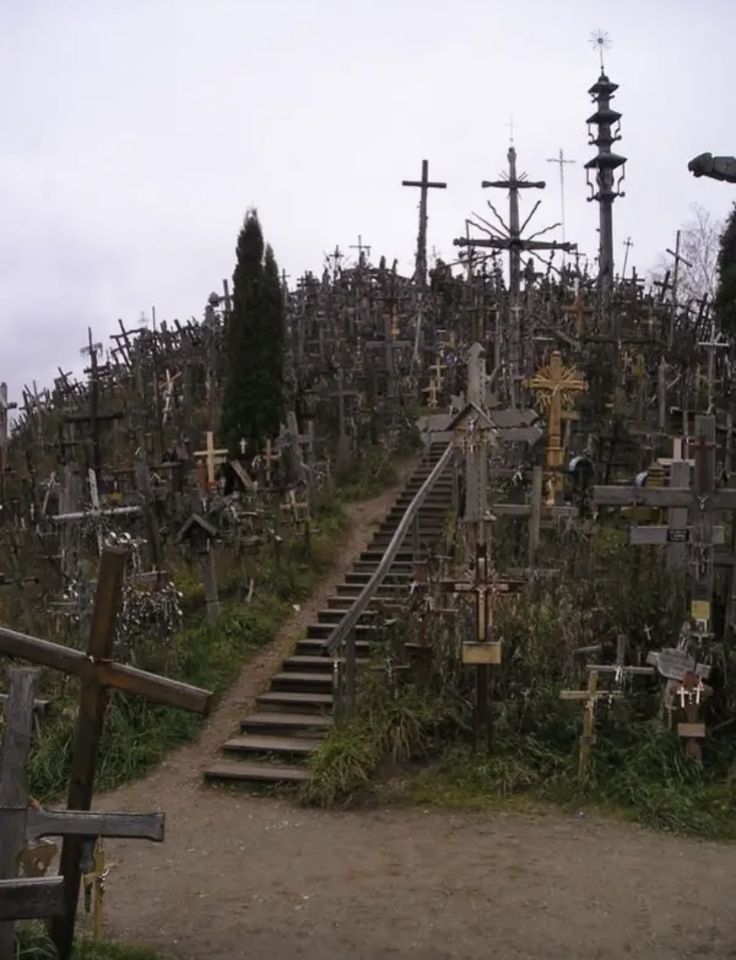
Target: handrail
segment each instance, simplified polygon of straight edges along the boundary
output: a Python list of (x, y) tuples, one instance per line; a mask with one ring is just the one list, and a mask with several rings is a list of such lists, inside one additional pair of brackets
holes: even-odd
[(359, 619), (376, 593), (393, 562), (426, 497), (450, 461), (455, 445), (450, 441), (445, 450), (407, 508), (376, 569), (358, 596), (355, 602), (338, 624), (327, 646), (328, 655), (334, 655), (337, 650), (355, 628)]

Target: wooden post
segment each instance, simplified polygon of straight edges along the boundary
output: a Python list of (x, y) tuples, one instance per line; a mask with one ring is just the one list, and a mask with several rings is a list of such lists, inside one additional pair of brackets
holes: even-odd
[[(108, 698), (107, 688), (94, 675), (82, 682), (79, 716), (71, 769), (67, 807), (76, 810), (90, 810), (92, 800), (97, 756)], [(102, 661), (111, 659), (116, 620), (121, 598), (127, 555), (127, 549), (107, 547), (102, 555), (90, 633), (88, 653), (93, 660)], [(63, 915), (50, 921), (50, 931), (61, 960), (66, 960), (71, 955), (81, 875), (80, 858), (82, 850), (82, 838), (68, 836), (64, 839), (60, 861), (60, 872), (63, 876), (65, 909)]]
[(531, 511), (529, 515), (529, 550), (529, 568), (534, 570), (540, 543), (541, 520), (542, 506), (543, 472), (542, 467), (537, 465), (533, 470), (531, 493)]
[[(34, 701), (38, 671), (32, 668), (13, 667), (9, 670), (10, 679), (9, 697), (5, 707), (5, 725), (0, 783), (0, 880), (16, 880), (18, 864), (25, 842), (25, 826), (28, 801), (26, 781), (26, 764), (30, 749)], [(11, 960), (14, 956), (14, 923), (10, 920), (0, 923), (0, 960)]]

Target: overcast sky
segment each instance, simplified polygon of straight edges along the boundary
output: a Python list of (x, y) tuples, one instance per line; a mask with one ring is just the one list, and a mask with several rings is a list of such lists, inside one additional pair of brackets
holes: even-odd
[(633, 238), (631, 259), (642, 273), (654, 264), (696, 201), (721, 218), (736, 198), (736, 188), (688, 175), (687, 161), (699, 152), (736, 153), (733, 98), (735, 0), (618, 0), (607, 15), (588, 0), (138, 0), (0, 0), (0, 127), (3, 143), (0, 183), (0, 316), (4, 346), (0, 371), (15, 400), (24, 381), (47, 385), (57, 366), (77, 368), (88, 325), (101, 340), (121, 317), (131, 326), (155, 304), (159, 318), (200, 316), (206, 296), (232, 274), (236, 236), (246, 207), (256, 205), (279, 262), (294, 279), (306, 269), (321, 270), (325, 250), (365, 241), (410, 272), (415, 241), (417, 192), (400, 187), (401, 178), (417, 178), (423, 156), (430, 160), (430, 175), (450, 185), (430, 195), (430, 246), (449, 258), (468, 212), (484, 210), (480, 179), (496, 177), (505, 166), (509, 118), (513, 115), (521, 169), (549, 183), (536, 225), (559, 220), (559, 168), (545, 161), (561, 149), (578, 163), (566, 168), (567, 237), (594, 255), (598, 208), (587, 201), (583, 163), (592, 156), (584, 121), (592, 111), (586, 91), (598, 75), (598, 61), (588, 37), (598, 27), (611, 34), (606, 71), (621, 86), (613, 105), (623, 113), (620, 153), (628, 157), (626, 196), (615, 204), (615, 250), (620, 263), (625, 237)]

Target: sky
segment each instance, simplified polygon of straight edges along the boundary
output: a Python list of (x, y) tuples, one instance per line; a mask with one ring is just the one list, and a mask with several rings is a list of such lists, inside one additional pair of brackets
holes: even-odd
[(3, 344), (0, 379), (9, 383), (10, 399), (18, 399), (24, 382), (49, 386), (58, 366), (79, 371), (88, 328), (102, 341), (123, 321), (132, 327), (155, 306), (158, 319), (201, 317), (207, 296), (233, 274), (235, 241), (247, 207), (257, 206), (265, 235), (292, 284), (307, 268), (319, 272), (336, 243), (352, 257), (359, 233), (377, 261), (382, 252), (410, 274), (416, 237), (418, 191), (401, 187), (401, 179), (418, 178), (423, 157), (448, 190), (430, 192), (429, 247), (448, 260), (470, 212), (488, 213), (479, 181), (497, 177), (505, 168), (511, 118), (521, 170), (548, 183), (533, 224), (542, 227), (560, 219), (559, 167), (546, 161), (562, 150), (574, 163), (566, 167), (566, 235), (592, 256), (596, 250), (597, 205), (586, 201), (584, 162), (595, 152), (587, 143), (586, 117), (593, 111), (587, 91), (599, 73), (598, 55), (589, 42), (592, 31), (607, 31), (606, 73), (621, 86), (612, 105), (623, 114), (619, 152), (628, 158), (625, 195), (614, 204), (615, 251), (620, 266), (627, 236), (633, 240), (629, 261), (643, 274), (657, 262), (696, 202), (721, 219), (736, 199), (736, 187), (690, 176), (686, 163), (698, 153), (735, 154), (732, 94), (736, 4), (731, 0), (619, 0), (606, 11), (586, 0), (181, 0), (0, 0), (0, 158), (0, 326)]

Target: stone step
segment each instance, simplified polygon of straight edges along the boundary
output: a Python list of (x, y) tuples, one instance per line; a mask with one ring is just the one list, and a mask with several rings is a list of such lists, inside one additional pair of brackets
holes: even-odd
[(305, 712), (319, 712), (331, 709), (333, 701), (332, 693), (277, 691), (270, 691), (258, 696), (256, 700), (259, 709), (266, 711), (272, 710), (280, 711), (286, 708), (293, 707)]
[(241, 721), (241, 729), (244, 733), (253, 732), (291, 730), (327, 731), (332, 726), (332, 718), (319, 713), (298, 713), (264, 711), (252, 714)]
[(274, 753), (308, 755), (316, 751), (323, 741), (317, 739), (311, 739), (296, 737), (286, 737), (246, 734), (231, 738), (223, 744), (223, 749), (229, 752), (245, 754), (253, 753), (257, 754)]
[(277, 783), (282, 782), (301, 782), (309, 780), (311, 775), (307, 767), (291, 765), (237, 761), (233, 762), (221, 761), (209, 767), (205, 772), (205, 779), (209, 781), (253, 781)]

